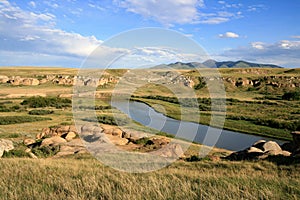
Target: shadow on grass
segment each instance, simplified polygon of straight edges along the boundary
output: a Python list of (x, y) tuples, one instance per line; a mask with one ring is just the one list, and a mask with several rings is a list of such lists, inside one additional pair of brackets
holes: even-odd
[(293, 165), (300, 164), (300, 157), (295, 157), (289, 156), (289, 157), (281, 155), (275, 155), (277, 156), (273, 155), (275, 156), (268, 156), (267, 161), (272, 162), (278, 165)]

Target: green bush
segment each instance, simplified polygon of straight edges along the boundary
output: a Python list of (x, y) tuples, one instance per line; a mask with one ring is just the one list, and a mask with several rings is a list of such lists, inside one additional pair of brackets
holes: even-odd
[(149, 144), (149, 146), (152, 142), (153, 143), (151, 139), (147, 137), (142, 137), (144, 138), (141, 138), (132, 142), (136, 143), (134, 144), (139, 144), (144, 145)]
[(116, 118), (113, 116), (106, 115), (102, 115), (97, 117), (99, 123), (107, 124), (112, 125), (120, 125), (122, 126), (128, 124), (130, 121), (130, 119), (126, 117), (120, 117)]
[(59, 152), (59, 146), (51, 146), (53, 147), (47, 146), (43, 146), (45, 147), (37, 147), (32, 149), (32, 153), (36, 155), (37, 157), (41, 158), (45, 158), (50, 157), (54, 155), (58, 152)]
[(27, 153), (22, 149), (12, 149), (14, 150), (10, 150), (9, 152), (4, 151), (3, 156), (4, 158), (8, 158), (23, 157), (30, 157), (28, 153)]
[(30, 115), (45, 115), (52, 114), (55, 112), (51, 110), (32, 110), (27, 113)]
[(0, 125), (4, 125), (13, 124), (23, 123), (39, 121), (51, 120), (51, 118), (34, 117), (32, 116), (0, 116)]
[(206, 83), (202, 77), (198, 77), (198, 79), (199, 83), (194, 86), (194, 88), (195, 90), (199, 90), (205, 87), (206, 85)]
[(18, 105), (16, 105), (9, 107), (8, 107), (4, 105), (0, 104), (0, 112), (14, 112), (19, 110), (22, 108)]
[(200, 157), (196, 155), (193, 155), (185, 159), (187, 162), (197, 162), (202, 160), (202, 158), (200, 158)]
[(296, 91), (292, 92), (285, 92), (282, 97), (283, 100), (290, 100), (288, 101), (295, 100), (300, 100), (300, 92)]
[(21, 101), (21, 105), (27, 105), (31, 108), (35, 108), (52, 107), (60, 108), (67, 107), (71, 107), (71, 103), (72, 103), (70, 99), (55, 97), (43, 97), (39, 96), (37, 97), (31, 97), (27, 99), (25, 99), (22, 103)]

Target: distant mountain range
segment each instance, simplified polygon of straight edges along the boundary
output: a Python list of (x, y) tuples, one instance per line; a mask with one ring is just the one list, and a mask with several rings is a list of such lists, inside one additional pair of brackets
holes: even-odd
[(179, 62), (168, 64), (169, 65), (164, 64), (153, 67), (153, 68), (158, 69), (168, 68), (179, 69), (184, 69), (203, 68), (283, 68), (283, 67), (271, 64), (262, 64), (252, 63), (244, 61), (235, 61), (237, 62), (231, 61), (226, 61), (220, 62), (213, 60), (208, 60), (202, 63), (195, 62), (185, 63)]

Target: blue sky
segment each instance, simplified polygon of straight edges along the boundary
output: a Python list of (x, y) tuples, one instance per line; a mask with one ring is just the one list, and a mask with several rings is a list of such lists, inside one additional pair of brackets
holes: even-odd
[[(210, 58), (221, 61), (226, 60), (244, 60), (252, 62), (269, 63), (280, 65), (286, 67), (300, 67), (300, 28), (299, 24), (300, 18), (300, 3), (296, 0), (249, 0), (245, 1), (237, 0), (226, 0), (222, 1), (214, 0), (107, 0), (50, 0), (46, 1), (42, 0), (37, 1), (23, 0), (0, 0), (0, 66), (20, 65), (25, 66), (48, 66), (79, 67), (85, 59), (96, 48), (100, 45), (107, 44), (105, 41), (122, 32), (138, 28), (155, 27), (177, 31), (201, 45)], [(143, 49), (139, 47), (140, 52), (139, 56), (150, 63), (149, 51), (157, 51), (157, 46), (150, 44)], [(119, 47), (118, 52), (127, 52), (126, 47)], [(161, 53), (166, 56), (166, 51), (160, 51), (155, 53), (156, 58)], [(116, 49), (111, 49), (107, 47), (104, 52), (116, 52)], [(162, 58), (159, 62), (169, 62)], [(191, 56), (189, 61), (193, 61)]]

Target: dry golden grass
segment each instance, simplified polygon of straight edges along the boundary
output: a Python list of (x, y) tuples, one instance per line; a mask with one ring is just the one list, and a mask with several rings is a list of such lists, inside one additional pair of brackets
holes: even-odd
[(168, 167), (155, 172), (140, 174), (134, 174), (116, 171), (105, 166), (96, 160), (88, 158), (82, 159), (47, 159), (43, 160), (17, 159), (0, 159), (1, 168), (0, 185), (0, 199), (181, 199), (274, 199), (296, 199), (300, 198), (300, 175), (298, 166), (283, 166), (279, 167), (272, 163), (266, 162), (250, 163), (252, 162), (232, 162), (226, 161), (214, 162), (202, 161), (195, 163), (187, 163), (179, 161)]

